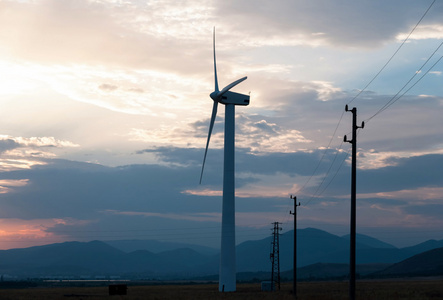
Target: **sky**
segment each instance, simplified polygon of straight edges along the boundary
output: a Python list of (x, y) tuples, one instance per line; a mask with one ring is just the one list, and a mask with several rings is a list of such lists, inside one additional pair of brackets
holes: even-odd
[(383, 0), (295, 0), (189, 1), (149, 0), (0, 0), (0, 249), (18, 248), (67, 241), (142, 239), (192, 243), (218, 248), (220, 241), (224, 108), (220, 106), (211, 140), (201, 185), (199, 180), (213, 102), (209, 96), (214, 89), (212, 37), (215, 26), (218, 80), (221, 88), (244, 75), (249, 77), (232, 91), (250, 95), (250, 106), (236, 107), (236, 209), (237, 243), (270, 236), (273, 222), (282, 222), (283, 232), (293, 229), (293, 194), (301, 204), (297, 211), (297, 228), (315, 227), (338, 235), (349, 234), (351, 170), (350, 143), (343, 143), (344, 134), (351, 138), (352, 113), (344, 111), (346, 104), (357, 109), (358, 124), (365, 120), (365, 126), (357, 134), (357, 232), (375, 237), (399, 247), (408, 246), (431, 239), (443, 240), (443, 60), (443, 32), (443, 1)]

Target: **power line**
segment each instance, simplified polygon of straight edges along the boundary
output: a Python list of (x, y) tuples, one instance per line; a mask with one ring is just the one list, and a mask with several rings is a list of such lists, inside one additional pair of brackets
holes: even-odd
[(366, 90), (369, 86), (379, 75), (386, 67), (391, 61), (403, 46), (409, 39), (412, 34), (424, 18), (436, 1), (437, 0), (434, 0), (419, 20), (410, 32), (397, 49), (385, 64), (376, 74), (360, 92), (355, 96), (347, 103), (348, 105), (354, 101), (355, 99), (359, 97), (362, 92)]
[(376, 116), (378, 115), (388, 108), (400, 99), (425, 77), (440, 61), (443, 57), (442, 55), (422, 76), (411, 86), (404, 92), (399, 96), (398, 96), (405, 87), (414, 79), (416, 75), (420, 74), (423, 68), (429, 61), (443, 44), (443, 41), (433, 53), (420, 68), (419, 70), (414, 73), (414, 74), (408, 81), (390, 100), (381, 108), (374, 114), (365, 121), (366, 123), (368, 122)]
[[(312, 195), (311, 198), (303, 205), (306, 205), (312, 201), (315, 198), (320, 196), (320, 194), (317, 195), (318, 192), (328, 176), (338, 156), (339, 150), (337, 150), (333, 160), (330, 165), (330, 166), (327, 171), (322, 180), (315, 191)], [(336, 175), (340, 169), (342, 165), (343, 164), (340, 164), (338, 170), (337, 168)], [(341, 143), (339, 148), (340, 150), (343, 144), (343, 140), (342, 143)], [(321, 192), (323, 193), (325, 189)], [(335, 175), (332, 177), (335, 178)], [(348, 153), (349, 155), (349, 151), (348, 149)], [(329, 186), (330, 182), (329, 184), (326, 186)], [(348, 156), (347, 154), (346, 157)]]
[(316, 196), (317, 198), (321, 196), (326, 190), (333, 181), (339, 172), (347, 158), (349, 157), (349, 153), (351, 149), (351, 147), (349, 147), (346, 153), (346, 154), (340, 164), (336, 171), (332, 177), (329, 182), (320, 193)]
[[(396, 50), (382, 67), (365, 86), (362, 90), (361, 90), (347, 103), (348, 105), (358, 98), (373, 82), (389, 64), (408, 40), (413, 33), (425, 17), (432, 7), (437, 0), (434, 0), (429, 6), (419, 20)], [(313, 172), (308, 179), (303, 185), (295, 194), (299, 194), (307, 185), (312, 179), (315, 175), (318, 170), (320, 165), (323, 161), (327, 151), (331, 148), (330, 147), (343, 118), (344, 113), (343, 111), (336, 126), (334, 131), (324, 152), (320, 159)], [(306, 206), (309, 201), (310, 203), (320, 187), (324, 182), (330, 170), (336, 159), (335, 157), (332, 163), (330, 168), (329, 166), (328, 173), (324, 177), (319, 186), (314, 194), (307, 203), (303, 204)], [(341, 149), (342, 143), (337, 151), (337, 154)], [(375, 115), (370, 118), (371, 120)], [(393, 104), (389, 104), (388, 107), (391, 105)], [(394, 102), (398, 100), (397, 98)], [(386, 106), (383, 110), (387, 108)], [(337, 173), (333, 176), (335, 177)], [(326, 186), (328, 187), (330, 183)], [(321, 192), (323, 193), (325, 189)], [(340, 166), (343, 164), (343, 161)], [(434, 53), (438, 50), (437, 49)]]
[[(316, 173), (325, 156), (327, 152), (327, 150), (329, 150), (334, 137), (338, 129), (344, 114), (344, 112), (342, 112), (342, 115), (341, 115), (333, 133), (331, 136), (331, 138), (319, 161), (310, 177), (308, 179), (304, 184), (297, 192), (297, 194), (301, 192), (306, 186), (310, 181), (312, 178)], [(344, 143), (342, 143), (339, 148), (340, 149), (341, 149), (341, 145)]]

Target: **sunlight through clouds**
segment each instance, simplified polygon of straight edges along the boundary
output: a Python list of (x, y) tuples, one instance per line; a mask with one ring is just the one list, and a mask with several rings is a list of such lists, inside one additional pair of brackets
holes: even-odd
[[(442, 39), (443, 37), (443, 26), (439, 24), (431, 24), (427, 25), (419, 26), (416, 31), (411, 37), (412, 40), (436, 39)], [(402, 33), (397, 36), (398, 41), (403, 41), (407, 37), (409, 33)]]
[[(187, 98), (197, 98), (189, 96), (195, 95), (199, 86), (195, 84), (198, 80), (161, 72), (146, 70), (135, 70), (131, 71), (108, 68), (97, 66), (76, 65), (72, 66), (55, 66), (47, 67), (36, 65), (30, 65), (26, 67), (22, 66), (22, 71), (28, 80), (32, 78), (36, 84), (43, 83), (59, 93), (77, 101), (91, 104), (106, 108), (111, 110), (130, 114), (155, 115), (163, 116), (161, 108), (172, 107), (178, 110), (183, 110), (190, 105)], [(180, 87), (187, 90), (179, 93), (173, 93), (169, 91)], [(18, 77), (16, 84), (20, 82)]]
[[(220, 88), (240, 77), (249, 76), (235, 91), (251, 96), (250, 106), (236, 108), (236, 145), (237, 195), (242, 211), (237, 211), (241, 226), (286, 219), (288, 194), (298, 191), (302, 202), (309, 202), (301, 219), (316, 225), (347, 223), (350, 156), (344, 162), (349, 144), (343, 147), (343, 137), (351, 129), (351, 116), (343, 113), (346, 103), (358, 107), (359, 121), (372, 119), (358, 135), (358, 170), (361, 181), (360, 222), (368, 227), (375, 220), (380, 226), (415, 222), (424, 228), (441, 226), (434, 215), (441, 195), (442, 127), (443, 91), (441, 83), (442, 62), (437, 63), (427, 75), (386, 111), (371, 119), (405, 84), (441, 42), (443, 29), (441, 14), (442, 4), (437, 1), (415, 31), (382, 72), (378, 73), (419, 19), (429, 4), (418, 1), (320, 1), (278, 0), (236, 1), (193, 0), (189, 1), (87, 0), (0, 0), (0, 213), (4, 214), (2, 233), (10, 242), (3, 241), (0, 248), (36, 244), (44, 240), (68, 240), (78, 230), (116, 227), (133, 228), (170, 225), (177, 227), (219, 222), (223, 164), (224, 106), (220, 105), (209, 147), (205, 186), (198, 184), (213, 102), (209, 95), (214, 88), (213, 32), (215, 26), (218, 81)], [(414, 213), (413, 198), (420, 199), (420, 212)]]
[(357, 154), (359, 158), (358, 169), (377, 169), (397, 165), (395, 159), (404, 158), (409, 158), (432, 154), (443, 154), (443, 149), (438, 149), (419, 152), (404, 152), (400, 151), (396, 152), (379, 152), (371, 149), (364, 152), (362, 151)]
[(28, 184), (28, 179), (14, 180), (9, 180), (5, 179), (7, 180), (0, 180), (0, 193), (7, 193), (12, 191), (14, 187), (20, 187), (25, 185)]
[(13, 218), (6, 219), (0, 219), (0, 227), (2, 228), (0, 231), (0, 249), (11, 248), (20, 248), (46, 244), (50, 243), (61, 242), (64, 240), (64, 236), (58, 236), (52, 233), (45, 231), (50, 227), (64, 222), (66, 222), (60, 219), (43, 219), (25, 220)]

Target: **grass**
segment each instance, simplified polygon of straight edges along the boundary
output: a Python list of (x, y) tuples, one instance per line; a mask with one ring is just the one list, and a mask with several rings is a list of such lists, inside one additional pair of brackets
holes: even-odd
[[(210, 284), (186, 285), (152, 285), (148, 286), (128, 285), (128, 294), (121, 296), (108, 296), (108, 286), (94, 287), (41, 287), (14, 289), (0, 289), (0, 299), (10, 300), (37, 299), (83, 299), (87, 300), (104, 299), (146, 299), (150, 300), (187, 299), (200, 300), (206, 299), (241, 300), (294, 299), (291, 282), (282, 284), (280, 291), (272, 292), (260, 292), (260, 284), (238, 284), (236, 293), (218, 293), (218, 285)], [(365, 281), (357, 282), (356, 299), (360, 300), (409, 299), (421, 300), (428, 299), (443, 299), (443, 280), (433, 280)], [(348, 299), (348, 282), (302, 282), (297, 285), (298, 300), (332, 300)]]

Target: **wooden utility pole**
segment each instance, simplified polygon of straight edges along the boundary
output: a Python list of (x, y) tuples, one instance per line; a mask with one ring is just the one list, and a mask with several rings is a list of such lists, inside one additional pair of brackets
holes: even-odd
[(296, 196), (293, 197), (291, 194), (290, 198), (294, 200), (294, 212), (290, 211), (290, 212), (294, 217), (294, 232), (293, 261), (293, 291), (294, 297), (296, 300), (297, 296), (297, 226), (296, 209), (298, 205), (300, 207), (300, 203), (297, 205), (296, 200)]
[(347, 140), (346, 134), (344, 137), (344, 142), (348, 142), (352, 144), (352, 164), (351, 187), (351, 207), (350, 230), (350, 272), (349, 293), (349, 297), (351, 300), (355, 300), (356, 266), (356, 160), (357, 138), (357, 128), (364, 128), (364, 121), (360, 127), (356, 125), (357, 123), (357, 108), (348, 109), (348, 105), (345, 106), (345, 111), (351, 111), (353, 115), (352, 134), (352, 140)]

